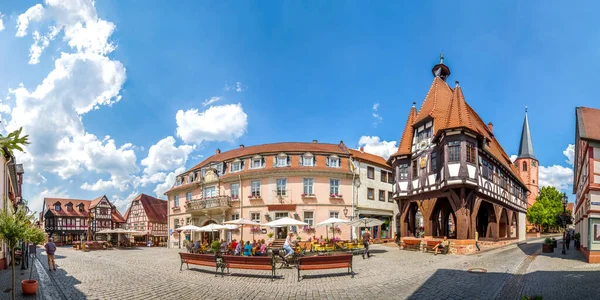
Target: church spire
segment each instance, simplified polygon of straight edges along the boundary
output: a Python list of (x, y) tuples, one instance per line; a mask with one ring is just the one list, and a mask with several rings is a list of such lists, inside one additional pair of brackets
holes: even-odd
[(527, 106), (525, 109), (525, 117), (522, 132), (520, 144), (518, 155), (518, 158), (529, 158), (536, 159), (534, 155), (533, 146), (529, 127), (527, 111)]
[(444, 63), (444, 55), (442, 51), (440, 54), (440, 63), (434, 66), (432, 70), (432, 74), (436, 77), (440, 77), (441, 79), (445, 81), (448, 77), (450, 74), (450, 70)]

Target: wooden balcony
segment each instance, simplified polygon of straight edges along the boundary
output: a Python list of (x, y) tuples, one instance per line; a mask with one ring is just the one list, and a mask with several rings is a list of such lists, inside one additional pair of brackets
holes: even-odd
[(193, 199), (187, 204), (186, 209), (187, 212), (196, 213), (224, 212), (232, 207), (232, 200), (230, 196), (216, 196), (212, 197), (207, 197), (203, 198)]

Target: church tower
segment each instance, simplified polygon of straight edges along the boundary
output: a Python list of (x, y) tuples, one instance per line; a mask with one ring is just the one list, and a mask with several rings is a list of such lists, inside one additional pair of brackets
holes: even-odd
[(520, 177), (527, 187), (530, 192), (527, 198), (528, 207), (530, 207), (535, 201), (539, 191), (539, 184), (538, 180), (539, 174), (539, 170), (538, 161), (534, 154), (532, 141), (528, 121), (527, 106), (525, 110), (525, 115), (519, 149), (518, 156), (514, 163), (515, 163)]

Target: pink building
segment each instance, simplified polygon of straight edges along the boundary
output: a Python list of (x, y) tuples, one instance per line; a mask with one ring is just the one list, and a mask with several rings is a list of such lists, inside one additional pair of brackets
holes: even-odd
[[(203, 234), (205, 238), (210, 238), (210, 233), (195, 233), (191, 236), (180, 235), (173, 229), (190, 224), (201, 226), (242, 218), (264, 223), (283, 217), (289, 217), (304, 221), (312, 225), (332, 217), (347, 219), (346, 215), (352, 215), (352, 198), (358, 199), (352, 189), (353, 174), (350, 165), (351, 153), (344, 143), (336, 144), (313, 143), (301, 143), (297, 142), (268, 144), (246, 147), (242, 145), (238, 148), (222, 153), (218, 148), (215, 154), (188, 170), (177, 176), (175, 185), (166, 193), (169, 200), (169, 209), (170, 247), (177, 247), (186, 238), (196, 240)], [(331, 231), (323, 227), (312, 227), (315, 233), (305, 232), (304, 228), (273, 228), (274, 238), (283, 238), (289, 230), (296, 231), (303, 240), (313, 236), (331, 236)], [(240, 232), (212, 232), (214, 238), (241, 239)], [(342, 239), (349, 239), (351, 228), (345, 225), (340, 225)], [(267, 239), (267, 233), (272, 230), (265, 228), (262, 232), (254, 235), (254, 239)], [(253, 239), (251, 228), (243, 228), (243, 239)]]

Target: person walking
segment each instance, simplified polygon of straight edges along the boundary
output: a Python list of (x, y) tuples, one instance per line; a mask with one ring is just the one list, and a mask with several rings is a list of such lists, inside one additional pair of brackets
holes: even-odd
[(478, 240), (479, 234), (478, 236), (478, 231), (475, 231), (475, 245), (477, 249), (477, 251), (480, 251), (480, 248), (478, 244)]
[(53, 238), (50, 238), (48, 242), (45, 245), (45, 249), (47, 254), (48, 260), (48, 265), (49, 271), (53, 271), (52, 270), (56, 271), (55, 257), (54, 257), (56, 249), (57, 248), (54, 242), (53, 243)]
[(371, 238), (371, 233), (370, 235), (369, 229), (366, 229), (362, 236), (364, 248), (364, 251), (362, 255), (363, 259), (365, 259), (365, 256), (366, 254), (369, 259), (371, 256), (369, 250), (369, 242)]
[(571, 236), (570, 232), (566, 231), (568, 232), (565, 232), (565, 238), (564, 242), (566, 243), (566, 248), (568, 251), (570, 244)]

